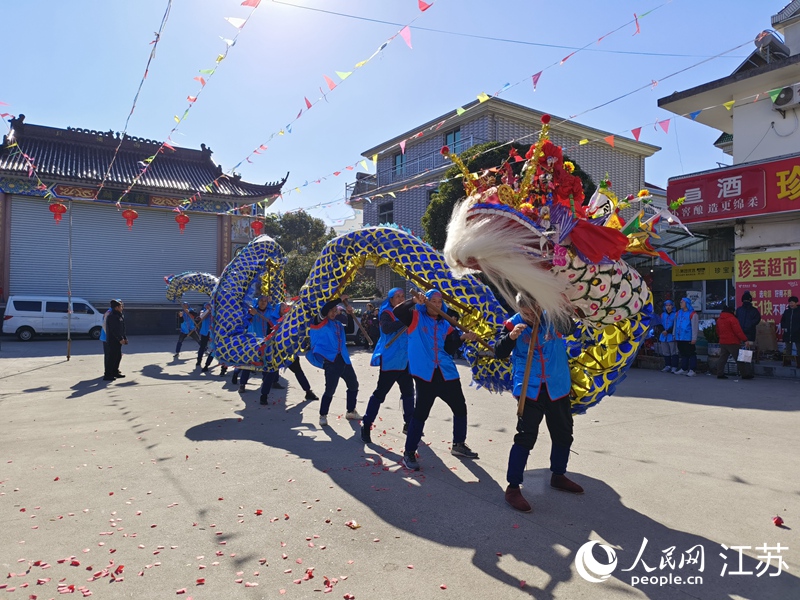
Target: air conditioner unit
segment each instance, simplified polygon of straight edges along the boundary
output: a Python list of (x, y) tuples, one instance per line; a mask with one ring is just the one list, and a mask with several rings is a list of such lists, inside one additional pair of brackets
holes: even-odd
[(773, 104), (773, 108), (777, 110), (785, 110), (793, 107), (800, 106), (800, 82), (783, 88), (774, 99)]

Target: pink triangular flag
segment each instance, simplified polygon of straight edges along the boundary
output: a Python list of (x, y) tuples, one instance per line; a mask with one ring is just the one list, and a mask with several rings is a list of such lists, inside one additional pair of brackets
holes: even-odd
[(324, 78), (328, 86), (331, 91), (336, 87), (336, 83), (326, 75), (323, 75)]
[(412, 49), (411, 38), (411, 34), (410, 29), (407, 25), (404, 28), (400, 30), (399, 34), (404, 40), (410, 49), (411, 47)]
[(424, 2), (423, 0), (419, 0), (418, 2), (419, 8), (422, 12), (426, 11), (433, 4), (431, 3), (429, 4)]
[(542, 70), (532, 76), (532, 79), (534, 91), (536, 91), (536, 88), (539, 80), (542, 74)]
[(192, 79), (201, 83), (201, 86), (205, 86), (206, 82), (204, 78), (200, 76), (197, 76)]
[(561, 60), (560, 63), (561, 64), (565, 63), (570, 57), (574, 55), (577, 51), (574, 51)]
[(670, 122), (670, 118), (666, 120), (660, 121), (658, 123), (664, 131), (666, 133), (668, 133), (669, 126)]
[(405, 152), (406, 140), (404, 140), (399, 143), (402, 155)]
[(614, 135), (610, 135), (604, 138), (604, 139), (610, 146), (614, 147)]
[(298, 114), (296, 118), (297, 119), (299, 119), (303, 112), (303, 111), (302, 107)]
[(312, 106), (312, 103), (309, 101), (307, 97), (304, 97), (305, 102), (306, 104), (306, 106), (309, 110)]
[(196, 96), (188, 96), (187, 99), (190, 103), (192, 103), (196, 102), (197, 98)]
[(244, 0), (241, 5), (244, 6), (256, 8), (259, 6), (261, 0)]
[(636, 141), (639, 141), (639, 138), (641, 133), (642, 127), (638, 127), (631, 130), (634, 137)]

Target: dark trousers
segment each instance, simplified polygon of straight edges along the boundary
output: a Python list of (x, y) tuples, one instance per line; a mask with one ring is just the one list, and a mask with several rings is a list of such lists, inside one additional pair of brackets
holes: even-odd
[[(279, 375), (277, 371), (262, 371), (262, 383), (260, 393), (261, 399), (266, 399), (274, 382), (277, 381)], [(244, 387), (250, 378), (252, 371), (248, 370), (241, 370), (239, 376), (239, 383), (240, 387)]]
[[(210, 335), (206, 333), (205, 335), (201, 335), (200, 340), (200, 347), (198, 351), (197, 358), (197, 366), (200, 366), (203, 356), (208, 346)], [(210, 354), (209, 356), (209, 363), (210, 361)]]
[(720, 344), (720, 354), (717, 372), (717, 376), (721, 376), (725, 374), (726, 364), (729, 356), (733, 356), (736, 360), (737, 356), (738, 358), (739, 344)]
[(355, 410), (359, 385), (356, 374), (352, 365), (345, 362), (341, 354), (338, 353), (334, 361), (324, 360), (325, 388), (320, 404), (320, 409), (319, 414), (322, 416), (328, 414), (331, 403), (340, 378), (344, 380), (347, 387), (346, 409), (349, 413)]
[(518, 417), (517, 430), (509, 458), (507, 477), (509, 485), (517, 487), (522, 483), (526, 463), (530, 452), (533, 448), (537, 439), (540, 423), (544, 417), (551, 439), (550, 469), (553, 473), (562, 475), (566, 472), (570, 449), (573, 439), (573, 421), (569, 395), (555, 401), (551, 399), (546, 388), (543, 384), (536, 400), (526, 399), (522, 417)]
[(680, 368), (685, 371), (690, 370), (695, 370), (697, 365), (696, 345), (692, 344), (688, 341), (677, 341), (678, 349), (681, 361)]
[(466, 441), (467, 427), (467, 409), (466, 402), (459, 379), (445, 381), (439, 368), (435, 368), (431, 382), (429, 382), (417, 377), (413, 377), (416, 389), (416, 402), (412, 417), (409, 423), (405, 449), (406, 454), (411, 455), (415, 453), (423, 433), (425, 423), (436, 398), (441, 398), (451, 409), (453, 413), (453, 443), (462, 443)]
[(193, 330), (188, 334), (181, 332), (179, 336), (176, 347), (175, 354), (179, 354), (180, 353), (183, 342), (186, 338), (190, 336), (201, 345), (201, 341), (196, 331)]
[(106, 371), (105, 376), (114, 376), (119, 372), (119, 368), (122, 356), (121, 344), (117, 342), (106, 342), (107, 349)]
[(104, 363), (104, 376), (115, 375), (110, 371), (111, 367), (111, 356), (109, 350), (107, 341), (103, 341)]
[(300, 362), (298, 357), (295, 357), (294, 361), (289, 365), (288, 369), (294, 374), (297, 381), (303, 390), (307, 392), (311, 389), (311, 385), (302, 369)]
[(369, 400), (365, 415), (362, 421), (362, 425), (370, 426), (376, 420), (380, 407), (393, 385), (397, 383), (400, 390), (403, 412), (404, 423), (408, 424), (414, 411), (414, 383), (407, 366), (404, 370), (381, 370), (376, 388)]

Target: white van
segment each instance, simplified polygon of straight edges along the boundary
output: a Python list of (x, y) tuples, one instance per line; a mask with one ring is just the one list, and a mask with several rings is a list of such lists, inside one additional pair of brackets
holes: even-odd
[[(22, 341), (30, 341), (36, 334), (66, 334), (69, 320), (68, 300), (66, 296), (51, 296), (17, 295), (9, 298), (4, 314), (2, 329), (3, 333), (15, 335)], [(99, 339), (103, 323), (103, 314), (96, 309), (85, 299), (72, 296), (72, 314), (70, 326), (71, 333), (87, 334), (93, 339)]]

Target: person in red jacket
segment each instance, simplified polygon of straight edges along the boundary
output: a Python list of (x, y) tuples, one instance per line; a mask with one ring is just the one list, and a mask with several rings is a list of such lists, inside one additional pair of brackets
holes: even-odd
[(738, 356), (740, 345), (743, 341), (748, 348), (750, 344), (732, 308), (726, 305), (722, 309), (722, 311), (716, 322), (721, 351), (717, 376), (718, 379), (727, 379), (725, 372), (725, 367), (729, 355)]

